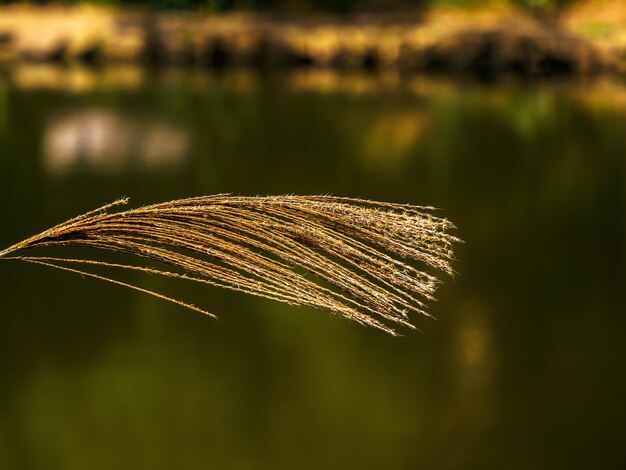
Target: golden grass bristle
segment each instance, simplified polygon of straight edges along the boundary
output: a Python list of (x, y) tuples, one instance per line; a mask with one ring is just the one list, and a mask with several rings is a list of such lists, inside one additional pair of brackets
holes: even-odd
[[(88, 276), (140, 291), (213, 316), (196, 306), (108, 277), (68, 267), (77, 264), (133, 270), (217, 286), (291, 304), (313, 307), (395, 334), (389, 322), (412, 328), (407, 312), (414, 311), (427, 315), (425, 301), (432, 300), (440, 281), (425, 269), (438, 270), (452, 276), (453, 245), (461, 240), (448, 233), (455, 226), (447, 220), (434, 215), (435, 208), (329, 196), (285, 196), (249, 197), (219, 194), (171, 201), (119, 212), (108, 212), (111, 208), (129, 203), (126, 197), (76, 217), (10, 247), (0, 253), (0, 257), (44, 265)], [(181, 272), (167, 271), (150, 267), (83, 259), (52, 257), (15, 256), (15, 253), (26, 249), (52, 246), (89, 247), (126, 254), (159, 262)], [(413, 260), (419, 267), (408, 264)]]

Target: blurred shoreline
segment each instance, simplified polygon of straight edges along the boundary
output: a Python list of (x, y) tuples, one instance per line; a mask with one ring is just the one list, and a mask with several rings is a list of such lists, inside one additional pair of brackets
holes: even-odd
[[(177, 66), (146, 67), (140, 64), (111, 64), (95, 67), (82, 64), (62, 65), (51, 63), (20, 63), (4, 69), (0, 68), (0, 91), (7, 88), (30, 92), (53, 92), (79, 96), (85, 94), (104, 91), (113, 91), (117, 93), (137, 92), (150, 85), (172, 89), (184, 89), (200, 94), (217, 89), (225, 93), (240, 94), (254, 94), (267, 83), (288, 93), (337, 94), (352, 97), (392, 96), (399, 94), (415, 97), (427, 97), (480, 91), (488, 85), (480, 80), (466, 77), (444, 76), (430, 76), (426, 74), (403, 75), (396, 70), (386, 70), (375, 72), (313, 68), (270, 71), (264, 72), (247, 68), (229, 69), (221, 71)], [(566, 94), (573, 100), (590, 109), (612, 111), (622, 114), (626, 111), (626, 81), (621, 77), (598, 75), (597, 76), (561, 77), (529, 82), (512, 77), (504, 78), (496, 82), (496, 86), (489, 85), (494, 99), (498, 101), (499, 92), (506, 93), (516, 90), (534, 89), (538, 93), (555, 93)]]
[(402, 73), (438, 73), (452, 75), (468, 75), (486, 79), (509, 75), (525, 78), (564, 76), (585, 76), (603, 73), (626, 75), (626, 7), (616, 2), (578, 4), (549, 18), (530, 14), (508, 6), (482, 10), (436, 9), (380, 14), (360, 14), (341, 16), (314, 14), (295, 16), (256, 12), (236, 12), (214, 15), (198, 12), (160, 12), (81, 5), (75, 6), (48, 6), (16, 5), (0, 7), (0, 65), (5, 68), (21, 64), (54, 63), (65, 65), (142, 64), (171, 65), (213, 68), (310, 68), (352, 70), (396, 70)]

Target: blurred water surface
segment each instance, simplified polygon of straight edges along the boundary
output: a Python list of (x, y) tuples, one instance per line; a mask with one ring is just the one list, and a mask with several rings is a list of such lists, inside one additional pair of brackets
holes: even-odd
[(134, 273), (124, 279), (192, 301), (221, 316), (219, 323), (146, 296), (69, 274), (11, 262), (0, 262), (0, 467), (25, 469), (196, 468), (259, 469), (263, 468), (518, 469), (625, 468), (626, 450), (626, 86), (610, 82), (477, 85), (392, 76), (351, 75), (309, 71), (256, 75), (237, 71), (218, 75), (195, 71), (134, 69), (75, 70), (38, 66), (0, 73), (0, 246), (4, 246), (125, 194), (134, 205), (225, 191), (244, 194), (325, 193), (438, 206), (459, 226), (457, 234), (467, 242), (458, 249), (457, 278), (446, 283), (431, 310), (438, 320), (415, 318), (420, 331), (395, 339), (320, 312)]

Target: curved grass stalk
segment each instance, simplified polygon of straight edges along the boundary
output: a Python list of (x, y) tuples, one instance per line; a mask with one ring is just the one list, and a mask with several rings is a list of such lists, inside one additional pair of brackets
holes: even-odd
[[(110, 208), (129, 203), (127, 198), (121, 199), (69, 220), (1, 251), (0, 259), (10, 259), (43, 265), (87, 276), (143, 292), (214, 317), (201, 308), (112, 278), (68, 267), (67, 263), (137, 271), (217, 286), (291, 304), (313, 307), (396, 335), (389, 322), (413, 329), (407, 314), (412, 311), (427, 315), (425, 302), (434, 299), (434, 293), (440, 282), (429, 270), (438, 270), (452, 276), (453, 245), (461, 240), (448, 233), (455, 226), (447, 220), (434, 215), (435, 208), (328, 196), (284, 196), (248, 197), (219, 194), (215, 195), (177, 200), (111, 213)], [(84, 247), (119, 253), (164, 264), (176, 271), (169, 271), (148, 267), (86, 259), (16, 255), (26, 249), (55, 246)]]

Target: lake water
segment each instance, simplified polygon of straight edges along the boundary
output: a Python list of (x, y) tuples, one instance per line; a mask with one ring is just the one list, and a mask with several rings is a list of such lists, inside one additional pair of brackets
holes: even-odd
[(128, 67), (97, 70), (27, 66), (0, 72), (0, 248), (126, 194), (134, 206), (176, 198), (224, 192), (245, 194), (324, 193), (437, 206), (458, 226), (457, 277), (444, 285), (430, 311), (438, 319), (414, 318), (421, 331), (397, 339), (317, 311), (135, 273), (125, 280), (191, 301), (221, 316), (218, 322), (144, 295), (70, 274), (10, 261), (0, 263), (0, 467), (25, 469), (198, 468), (259, 469), (381, 468), (390, 469), (624, 469), (626, 457), (626, 85), (607, 81), (485, 85), (421, 78), (308, 71), (256, 74), (239, 71), (221, 74), (186, 70), (151, 71)]

